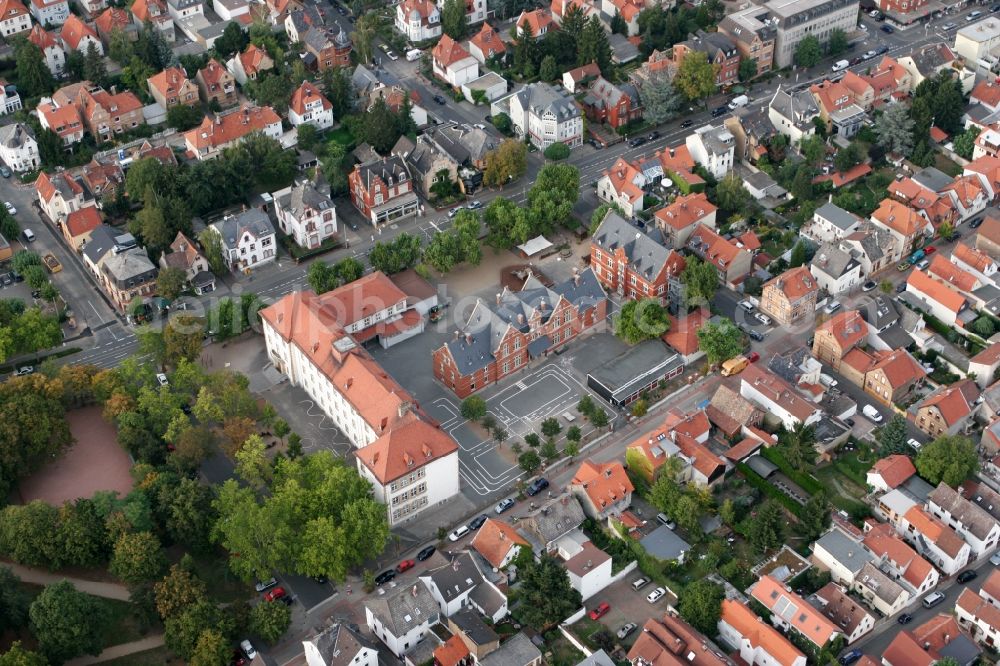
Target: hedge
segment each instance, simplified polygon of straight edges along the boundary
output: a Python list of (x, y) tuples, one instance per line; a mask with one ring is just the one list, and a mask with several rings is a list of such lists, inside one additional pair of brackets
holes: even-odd
[(800, 504), (768, 482), (744, 463), (739, 462), (735, 465), (748, 482), (767, 496), (777, 501), (796, 516), (800, 515), (802, 508)]
[(781, 471), (791, 480), (811, 495), (813, 495), (823, 490), (823, 485), (810, 475), (805, 474), (793, 468), (791, 464), (786, 460), (781, 452), (775, 447), (763, 447), (761, 453), (766, 459), (778, 466)]

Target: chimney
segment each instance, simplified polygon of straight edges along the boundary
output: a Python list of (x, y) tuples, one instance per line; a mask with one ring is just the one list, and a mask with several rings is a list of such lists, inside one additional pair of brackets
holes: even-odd
[(350, 389), (353, 384), (353, 377), (349, 377), (346, 382), (346, 386), (345, 387), (346, 389)]
[(524, 313), (518, 313), (517, 318), (518, 324), (523, 325), (525, 322), (525, 318), (523, 314)]
[(458, 340), (459, 339), (461, 334), (460, 331), (456, 330), (454, 333), (454, 340)]

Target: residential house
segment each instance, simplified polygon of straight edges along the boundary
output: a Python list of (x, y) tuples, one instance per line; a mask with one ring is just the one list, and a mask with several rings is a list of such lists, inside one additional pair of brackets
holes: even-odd
[(212, 4), (212, 8), (219, 17), (224, 21), (233, 21), (238, 22), (242, 25), (247, 26), (252, 22), (253, 18), (250, 13), (250, 3), (246, 0), (213, 0)]
[(932, 233), (933, 229), (926, 218), (910, 207), (897, 201), (887, 198), (882, 201), (878, 209), (872, 213), (870, 220), (876, 226), (889, 232), (895, 240), (895, 260), (897, 261), (910, 253), (924, 236)]
[(693, 159), (700, 164), (717, 180), (721, 180), (732, 169), (734, 162), (735, 139), (731, 132), (723, 126), (716, 127), (705, 125), (686, 137), (686, 145)]
[(799, 650), (783, 635), (764, 621), (746, 605), (734, 599), (724, 599), (722, 603), (722, 608), (718, 626), (719, 634), (723, 641), (739, 652), (742, 661), (751, 666), (806, 666), (806, 656)]
[(238, 103), (239, 99), (234, 76), (221, 64), (214, 57), (207, 61), (206, 66), (198, 71), (195, 78), (202, 102), (210, 105), (214, 102), (221, 108), (227, 108)]
[(793, 629), (804, 638), (820, 649), (842, 633), (838, 627), (800, 597), (770, 575), (764, 575), (750, 589), (750, 596), (770, 611), (772, 624), (786, 631)]
[(976, 275), (962, 269), (942, 255), (935, 255), (931, 260), (926, 270), (928, 276), (945, 284), (966, 295), (971, 296), (985, 284)]
[(290, 124), (296, 127), (303, 124), (310, 124), (318, 130), (323, 130), (333, 126), (333, 108), (331, 103), (319, 90), (315, 85), (306, 81), (293, 93), (288, 110), (288, 117)]
[(29, 10), (41, 26), (51, 26), (62, 25), (69, 16), (69, 4), (68, 0), (31, 0), (31, 5)]
[(966, 164), (963, 173), (966, 175), (973, 174), (977, 174), (981, 183), (987, 191), (991, 201), (995, 201), (1000, 193), (1000, 158), (984, 155)]
[(623, 157), (619, 157), (609, 170), (605, 171), (597, 183), (597, 195), (601, 200), (616, 204), (627, 217), (634, 217), (644, 209), (645, 188), (649, 184), (644, 173), (636, 166), (629, 162)]
[(87, 129), (96, 140), (102, 142), (110, 141), (116, 136), (135, 129), (145, 123), (142, 103), (133, 93), (127, 90), (119, 92), (113, 89), (110, 93), (98, 86), (90, 87), (89, 82), (84, 82), (74, 102)]
[(444, 182), (456, 185), (459, 181), (459, 163), (437, 145), (431, 136), (421, 135), (416, 138), (416, 144), (405, 136), (400, 138), (392, 150), (392, 154), (403, 158), (420, 193), (424, 198), (430, 200), (437, 197), (433, 190), (437, 183)]
[(727, 88), (735, 84), (738, 80), (738, 73), (741, 56), (734, 41), (724, 32), (706, 32), (700, 29), (688, 39), (673, 45), (673, 57), (678, 67), (689, 52), (704, 52), (715, 73), (715, 84), (720, 87)]
[(336, 622), (302, 641), (307, 666), (378, 666), (378, 652), (376, 646), (350, 625), (340, 622)]
[(959, 626), (970, 632), (975, 640), (990, 648), (1000, 643), (1000, 608), (993, 602), (969, 588), (965, 588), (961, 591), (955, 605), (955, 613)]
[(0, 32), (6, 39), (31, 29), (31, 17), (27, 8), (18, 0), (2, 0), (0, 3)]
[(955, 225), (957, 218), (957, 212), (950, 196), (940, 194), (923, 185), (913, 178), (908, 177), (900, 180), (894, 180), (889, 184), (887, 189), (890, 196), (914, 210), (930, 221), (935, 229), (944, 223)]
[(790, 430), (799, 424), (810, 425), (819, 421), (823, 413), (819, 406), (798, 394), (783, 378), (767, 370), (763, 370), (755, 364), (751, 364), (741, 373), (740, 396), (761, 407), (765, 414), (779, 421), (786, 428)]
[(725, 15), (718, 27), (719, 31), (728, 35), (735, 45), (741, 60), (753, 58), (757, 65), (756, 75), (759, 76), (771, 70), (773, 58), (776, 30), (768, 17), (766, 9), (760, 6), (753, 6)]
[(201, 294), (213, 291), (215, 286), (215, 278), (212, 273), (207, 259), (198, 248), (196, 244), (179, 230), (177, 235), (169, 247), (170, 251), (161, 254), (159, 262), (161, 268), (175, 268), (184, 271), (187, 282), (192, 285), (196, 293)]
[(711, 319), (711, 313), (705, 308), (700, 308), (686, 314), (681, 309), (676, 316), (668, 313), (668, 319), (670, 323), (670, 328), (661, 338), (667, 345), (681, 355), (685, 365), (689, 366), (695, 361), (702, 357), (706, 354), (700, 347), (700, 342), (697, 334), (703, 325)]
[(947, 325), (952, 326), (965, 326), (959, 317), (968, 311), (968, 302), (962, 294), (945, 283), (933, 278), (925, 271), (913, 270), (907, 279), (906, 293), (911, 294), (920, 302), (921, 306)]
[(491, 61), (503, 58), (506, 54), (507, 48), (502, 38), (493, 26), (484, 22), (479, 32), (469, 39), (468, 51), (481, 65), (485, 65)]
[(563, 73), (562, 80), (563, 87), (573, 95), (586, 91), (590, 83), (600, 77), (601, 73), (597, 64), (593, 62), (569, 70)]
[(812, 120), (820, 115), (819, 109), (813, 95), (807, 91), (803, 90), (793, 92), (782, 90), (780, 85), (769, 103), (768, 116), (771, 122), (778, 132), (786, 136), (792, 145), (797, 145), (805, 138), (814, 135), (816, 128)]
[(74, 14), (70, 14), (62, 25), (60, 36), (65, 49), (85, 54), (93, 47), (99, 55), (104, 55), (104, 49), (99, 37), (94, 29)]
[(830, 572), (831, 578), (834, 583), (839, 583), (849, 588), (854, 584), (863, 568), (874, 560), (874, 556), (865, 549), (855, 537), (835, 526), (814, 542), (813, 547), (812, 559)]
[(380, 597), (372, 595), (365, 602), (366, 622), (371, 632), (380, 639), (393, 654), (400, 658), (417, 646), (430, 631), (431, 625), (436, 624), (440, 618), (439, 606), (430, 592), (422, 582), (414, 581), (411, 585), (401, 586)]
[(529, 11), (523, 11), (518, 17), (515, 22), (517, 29), (524, 33), (530, 33), (536, 40), (542, 38), (551, 30), (557, 30), (559, 26), (554, 17), (554, 12), (544, 9), (536, 9)]
[(626, 460), (634, 472), (640, 474), (652, 484), (658, 470), (671, 458), (681, 461), (677, 480), (709, 488), (723, 478), (726, 468), (725, 462), (710, 450), (707, 445), (711, 426), (706, 411), (700, 410), (684, 414), (672, 408), (667, 414), (663, 425), (630, 443), (626, 450)]
[(742, 282), (745, 277), (751, 273), (753, 256), (739, 241), (725, 239), (710, 227), (699, 223), (687, 239), (686, 248), (703, 260), (708, 262), (715, 266), (721, 282), (732, 287)]
[(518, 555), (522, 546), (528, 546), (528, 542), (509, 524), (499, 519), (489, 518), (478, 530), (470, 543), (470, 547), (474, 549), (495, 569), (501, 570), (507, 567)]
[(916, 359), (905, 349), (897, 349), (890, 351), (874, 351), (873, 362), (865, 372), (863, 388), (866, 392), (884, 405), (890, 407), (901, 402), (906, 395), (926, 377), (927, 373)]
[(658, 209), (654, 215), (655, 224), (670, 241), (674, 245), (678, 247), (685, 245), (692, 232), (700, 225), (704, 225), (713, 229), (716, 228), (716, 206), (709, 202), (707, 196), (702, 192), (677, 197), (673, 202), (662, 208)]
[(326, 23), (324, 15), (316, 7), (309, 6), (291, 10), (283, 20), (284, 30), (290, 42), (304, 42), (307, 33), (314, 29), (321, 30), (326, 30)]
[(396, 7), (395, 23), (396, 29), (404, 35), (412, 43), (421, 42), (437, 38), (441, 35), (441, 15), (436, 5), (430, 0), (405, 0)]
[[(654, 617), (648, 618), (628, 652), (627, 657), (630, 663), (670, 666), (686, 662), (690, 666), (730, 666), (732, 662), (717, 649), (710, 645), (708, 639), (670, 611), (658, 618)], [(608, 666), (603, 662), (595, 662), (591, 666)]]
[(317, 297), (309, 291), (292, 293), (260, 312), (269, 356), (278, 371), (287, 375), (291, 384), (302, 386), (313, 400), (356, 447), (357, 470), (372, 485), (374, 498), (385, 505), (390, 525), (398, 525), (447, 500), (459, 492), (457, 443), (444, 431), (430, 423), (414, 399), (380, 367), (360, 344), (375, 337), (385, 346), (382, 336), (413, 335), (422, 331), (423, 317), (407, 306), (407, 296), (381, 273), (377, 272)]
[(751, 195), (755, 200), (760, 201), (767, 199), (771, 201), (778, 202), (790, 198), (788, 191), (783, 188), (769, 175), (763, 171), (749, 171), (740, 177), (743, 186)]
[(833, 82), (825, 80), (821, 83), (811, 85), (809, 89), (816, 100), (820, 115), (827, 127), (827, 131), (849, 138), (856, 134), (866, 116), (864, 109), (854, 103), (852, 92), (848, 87), (841, 82)]
[(958, 242), (952, 251), (950, 259), (958, 267), (977, 276), (981, 276), (981, 280), (985, 283), (995, 280), (994, 276), (998, 274), (998, 264), (991, 256), (963, 242)]
[(443, 35), (431, 52), (432, 60), (432, 68), (435, 75), (449, 84), (455, 89), (474, 80), (479, 77), (479, 64), (463, 46), (447, 35)]
[(901, 611), (911, 598), (910, 593), (902, 586), (875, 566), (872, 562), (867, 562), (858, 574), (851, 589), (863, 599), (872, 608), (876, 610), (884, 616), (891, 616)]
[(53, 223), (58, 223), (74, 211), (87, 206), (95, 206), (96, 202), (92, 193), (85, 188), (82, 179), (65, 171), (61, 171), (51, 174), (41, 171), (35, 182), (35, 186), (41, 209)]
[(873, 630), (875, 625), (875, 618), (869, 613), (855, 599), (848, 595), (847, 590), (837, 583), (831, 582), (814, 593), (821, 613), (828, 619), (839, 627), (849, 646)]
[(348, 67), (351, 63), (351, 53), (353, 49), (353, 45), (347, 32), (341, 26), (340, 31), (334, 34), (319, 30), (308, 30), (303, 41), (306, 53), (303, 60), (309, 70), (322, 72), (334, 67)]
[(885, 492), (894, 489), (916, 474), (916, 470), (909, 456), (898, 454), (893, 454), (877, 461), (867, 473), (866, 478), (866, 483), (877, 491)]
[(970, 104), (978, 104), (984, 107), (991, 114), (996, 112), (1000, 107), (1000, 85), (997, 85), (993, 80), (987, 79), (977, 83), (970, 95)]
[(815, 210), (812, 219), (801, 231), (802, 235), (818, 243), (836, 243), (858, 230), (862, 222), (857, 216), (833, 204), (831, 195), (831, 201), (824, 204)]
[[(499, 635), (476, 613), (468, 608), (462, 608), (448, 618), (446, 625), (454, 637), (458, 638), (469, 655), (469, 661), (478, 661), (497, 650), (500, 644)], [(414, 659), (410, 661), (418, 661)]]
[(818, 286), (834, 296), (850, 292), (855, 289), (862, 283), (861, 264), (847, 251), (831, 243), (825, 243), (819, 247), (809, 265), (809, 271)]
[(680, 277), (685, 265), (683, 258), (679, 253), (664, 246), (651, 236), (635, 228), (623, 219), (613, 210), (609, 210), (593, 235), (591, 241), (591, 265), (593, 274), (605, 288), (632, 299), (648, 297), (658, 298), (662, 304), (672, 300), (671, 291), (679, 300), (682, 292)]
[(914, 89), (925, 79), (933, 77), (942, 71), (950, 71), (958, 80), (965, 94), (970, 93), (975, 85), (975, 73), (971, 70), (965, 68), (963, 60), (949, 47), (943, 43), (931, 43), (907, 55), (897, 58), (898, 63), (909, 72), (912, 78), (912, 85)]
[(151, 95), (160, 106), (166, 110), (179, 105), (194, 106), (199, 104), (198, 86), (188, 79), (184, 70), (179, 67), (169, 67), (146, 80)]
[(199, 126), (184, 133), (185, 144), (189, 152), (201, 161), (215, 158), (226, 148), (237, 144), (246, 136), (254, 132), (261, 132), (265, 135), (275, 139), (282, 135), (281, 120), (271, 107), (257, 107), (246, 106), (211, 117), (204, 118)]
[(82, 250), (90, 240), (94, 230), (102, 226), (103, 222), (100, 212), (93, 206), (86, 206), (70, 213), (59, 224), (64, 237), (71, 248), (78, 252)]
[(274, 63), (264, 50), (251, 44), (241, 53), (237, 53), (227, 62), (226, 67), (241, 86), (246, 86), (248, 81), (256, 80), (261, 74), (274, 68)]
[(274, 228), (266, 214), (258, 209), (250, 209), (234, 215), (229, 215), (210, 226), (221, 240), (224, 260), (231, 271), (248, 273), (255, 268), (273, 262), (276, 257), (276, 238)]
[(18, 122), (0, 127), (0, 159), (14, 172), (21, 173), (36, 169), (41, 165), (38, 145), (31, 130), (27, 125)]
[(681, 145), (660, 150), (655, 152), (651, 159), (642, 162), (644, 172), (654, 179), (658, 176), (662, 179), (667, 179), (682, 190), (693, 191), (702, 191), (705, 186), (705, 181), (698, 175), (694, 171), (696, 163), (686, 145)]
[(954, 575), (970, 561), (972, 555), (970, 546), (952, 529), (918, 505), (914, 504), (901, 517), (897, 529), (915, 548), (919, 553), (929, 560), (946, 576)]
[(410, 181), (409, 174), (403, 161), (399, 156), (394, 155), (387, 158), (356, 165), (348, 177), (351, 201), (361, 214), (375, 226), (417, 214), (419, 203)]
[(981, 183), (978, 175), (963, 175), (955, 178), (952, 183), (942, 190), (941, 194), (950, 197), (957, 211), (959, 223), (977, 215), (985, 209), (991, 198)]
[[(1000, 369), (1000, 343), (994, 343), (970, 359), (968, 373), (975, 375), (975, 380), (980, 389), (984, 389), (993, 382), (993, 378), (998, 369)], [(0, 157), (3, 153), (3, 134), (0, 130)]]
[(616, 15), (620, 16), (626, 25), (626, 36), (631, 37), (638, 34), (638, 15), (646, 6), (643, 0), (602, 0), (600, 6), (603, 13), (607, 16), (612, 17)]
[(141, 27), (147, 22), (151, 23), (169, 43), (173, 43), (175, 39), (175, 28), (172, 18), (167, 10), (166, 0), (134, 0), (130, 7), (136, 26)]
[(434, 377), (462, 398), (527, 367), (530, 362), (562, 346), (606, 318), (607, 300), (603, 289), (592, 271), (586, 269), (565, 282), (547, 287), (530, 274), (519, 292), (506, 288), (498, 296), (494, 309), (481, 300), (477, 302), (463, 328), (450, 340), (433, 352)]
[(555, 553), (558, 549), (558, 541), (568, 534), (577, 530), (586, 517), (584, 512), (578, 501), (572, 494), (564, 493), (547, 501), (520, 520), (519, 529), (522, 535), (527, 538), (538, 558), (543, 553)]
[(54, 77), (61, 77), (65, 68), (66, 52), (61, 42), (53, 33), (46, 30), (41, 25), (34, 25), (27, 36), (28, 41), (34, 44), (42, 51), (47, 67)]
[(68, 146), (82, 141), (85, 129), (78, 111), (73, 104), (59, 105), (49, 98), (44, 98), (37, 108), (39, 122), (42, 128), (51, 130), (62, 138), (64, 145)]
[(610, 516), (619, 514), (629, 508), (634, 488), (622, 464), (616, 461), (600, 464), (586, 458), (581, 464), (569, 485), (569, 490), (576, 495), (588, 516), (600, 522), (605, 520)]
[(148, 258), (145, 250), (137, 245), (134, 237), (128, 234), (116, 236), (116, 232), (106, 225), (102, 225), (91, 232), (90, 240), (83, 248), (84, 263), (92, 272), (98, 284), (119, 311), (124, 312), (134, 299), (148, 297), (155, 293), (158, 270)]
[(137, 27), (132, 20), (132, 16), (128, 10), (120, 7), (109, 7), (96, 16), (94, 20), (94, 25), (100, 38), (105, 46), (109, 46), (112, 34), (116, 31), (122, 31), (131, 41), (137, 38)]
[(763, 285), (760, 308), (771, 316), (780, 325), (790, 326), (814, 314), (818, 291), (818, 287), (808, 268), (801, 266), (786, 271)]
[(560, 142), (572, 148), (583, 144), (583, 129), (582, 114), (574, 99), (567, 93), (559, 90), (546, 83), (533, 83), (507, 96), (494, 101), (491, 107), (493, 115), (502, 112), (507, 113), (511, 119), (518, 137), (527, 137), (535, 147), (543, 150), (553, 143)]
[(474, 558), (467, 549), (451, 556), (450, 560), (429, 569), (419, 576), (420, 581), (426, 586), (438, 604), (441, 614), (449, 618), (469, 606), (477, 606), (477, 600), (483, 599), (483, 591), (489, 597), (488, 608), (476, 608), (492, 622), (500, 622), (507, 614), (506, 598), (494, 585), (484, 578)]
[(906, 583), (913, 592), (913, 596), (919, 596), (936, 587), (940, 576), (936, 569), (893, 532), (888, 524), (868, 520), (865, 524), (865, 535), (863, 543), (870, 553), (876, 557), (881, 570)]
[(890, 232), (865, 220), (857, 230), (844, 237), (839, 243), (839, 247), (850, 252), (855, 259), (861, 264), (861, 273), (869, 278), (895, 266), (896, 252), (895, 240)]
[(630, 82), (617, 85), (610, 83), (602, 77), (597, 77), (590, 85), (582, 101), (583, 106), (589, 120), (593, 122), (604, 123), (617, 130), (642, 118), (642, 108), (638, 92)]
[(330, 194), (329, 187), (320, 174), (313, 179), (305, 179), (279, 191), (273, 193), (275, 215), (282, 232), (293, 239), (296, 244), (303, 248), (310, 249), (317, 248), (337, 233), (337, 216)]
[(768, 156), (770, 143), (778, 134), (768, 115), (768, 109), (766, 105), (755, 105), (742, 108), (724, 119), (724, 124), (735, 137), (735, 156), (747, 165), (758, 165), (763, 157)]
[(979, 558), (995, 550), (1000, 536), (1000, 524), (984, 509), (961, 495), (953, 488), (941, 482), (927, 499), (927, 510), (957, 532), (971, 548), (973, 558)]

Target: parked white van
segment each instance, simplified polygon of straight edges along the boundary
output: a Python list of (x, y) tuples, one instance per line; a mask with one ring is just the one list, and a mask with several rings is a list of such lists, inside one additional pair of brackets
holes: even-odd
[(847, 69), (851, 63), (847, 60), (841, 60), (837, 62), (832, 66), (832, 72), (838, 72)]
[(406, 57), (407, 61), (415, 61), (420, 59), (423, 53), (420, 49), (412, 49), (406, 52)]
[(739, 95), (732, 100), (728, 105), (729, 110), (735, 110), (742, 107), (746, 106), (749, 102), (749, 96), (745, 95)]

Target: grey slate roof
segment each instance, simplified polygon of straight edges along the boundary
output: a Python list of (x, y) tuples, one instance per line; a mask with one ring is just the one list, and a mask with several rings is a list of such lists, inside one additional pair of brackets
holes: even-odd
[(908, 334), (902, 326), (895, 324), (878, 333), (878, 337), (887, 345), (892, 349), (904, 349), (910, 346), (914, 341), (912, 337)]
[(307, 640), (315, 646), (325, 662), (327, 666), (350, 666), (357, 655), (363, 649), (377, 650), (375, 645), (358, 632), (341, 623), (335, 623), (318, 634)]
[(6, 147), (12, 149), (17, 149), (23, 146), (28, 139), (34, 141), (33, 135), (29, 127), (20, 122), (0, 127), (0, 143)]
[(593, 653), (582, 661), (575, 665), (577, 666), (615, 666), (616, 662), (602, 649)]
[(699, 29), (695, 34), (683, 43), (687, 48), (705, 53), (709, 56), (709, 62), (712, 63), (718, 62), (715, 58), (718, 52), (722, 51), (726, 59), (736, 54), (736, 48), (732, 40), (728, 35), (718, 32), (711, 32), (707, 33), (703, 30)]
[(839, 229), (845, 232), (857, 226), (860, 221), (858, 217), (834, 204), (829, 201), (825, 203), (814, 212), (814, 216), (817, 216), (826, 220)]
[(484, 582), (476, 587), (469, 595), (469, 600), (485, 614), (492, 617), (503, 608), (507, 601), (503, 594), (496, 588), (492, 585)]
[(448, 603), (471, 590), (483, 582), (483, 578), (471, 556), (466, 550), (453, 557), (450, 562), (433, 570), (423, 576), (433, 581), (445, 602)]
[(608, 108), (617, 106), (624, 96), (634, 101), (638, 101), (638, 94), (633, 84), (625, 83), (618, 85), (614, 85), (599, 75), (591, 84), (584, 98), (583, 103), (588, 106), (593, 106), (597, 108)]
[(783, 353), (775, 353), (767, 363), (767, 369), (793, 384), (798, 384), (799, 380), (803, 373), (801, 366), (805, 360), (810, 354), (809, 350), (804, 347), (800, 347)]
[(524, 530), (538, 539), (543, 547), (576, 528), (584, 521), (585, 517), (582, 507), (576, 497), (570, 493), (564, 493), (560, 496), (552, 499), (525, 517), (521, 525)]
[(109, 225), (103, 224), (91, 232), (90, 239), (83, 248), (83, 252), (89, 261), (96, 265), (115, 247), (115, 232)]
[(829, 553), (841, 564), (853, 573), (860, 571), (865, 564), (873, 561), (875, 557), (858, 542), (850, 538), (839, 529), (834, 528), (829, 531), (818, 540), (815, 545), (820, 546)]
[(497, 649), (478, 662), (479, 666), (524, 666), (541, 661), (542, 653), (523, 632), (519, 632), (510, 638)]
[(499, 640), (499, 636), (490, 626), (486, 624), (478, 614), (467, 606), (450, 616), (449, 620), (455, 624), (468, 639), (478, 646), (482, 646)]
[(557, 89), (546, 83), (535, 83), (526, 86), (514, 94), (520, 101), (522, 107), (531, 110), (534, 114), (539, 115), (549, 112), (553, 113), (560, 123), (580, 116), (580, 111), (573, 98), (566, 92)]
[(409, 178), (409, 174), (401, 157), (396, 154), (391, 156), (370, 161), (359, 165), (359, 174), (366, 190), (371, 190), (374, 179), (380, 179), (384, 182), (398, 182)]
[(422, 582), (414, 581), (412, 585), (401, 586), (395, 591), (380, 597), (372, 596), (365, 602), (366, 606), (394, 636), (402, 636), (412, 629), (426, 622), (432, 624), (438, 620), (439, 616), (438, 604)]
[(247, 231), (257, 238), (262, 238), (274, 234), (275, 230), (267, 214), (258, 209), (251, 209), (229, 216), (212, 225), (220, 235), (224, 247), (230, 250), (237, 249), (240, 237)]
[(486, 154), (498, 146), (497, 140), (484, 131), (456, 123), (448, 125), (438, 126), (426, 131), (424, 135), (433, 141), (446, 153), (460, 164), (465, 165), (471, 162), (480, 162), (484, 160)]
[(631, 62), (640, 56), (638, 48), (624, 36), (616, 33), (610, 35), (608, 40), (612, 50), (612, 59), (619, 63), (624, 63)]
[(652, 556), (664, 561), (677, 559), (690, 550), (690, 545), (665, 525), (661, 525), (648, 535), (641, 539), (640, 544)]
[(736, 117), (742, 126), (745, 133), (759, 140), (765, 139), (774, 136), (777, 132), (770, 120), (767, 111), (767, 105), (756, 107), (757, 108), (745, 107), (736, 113)]
[(101, 271), (105, 273), (121, 287), (131, 286), (137, 283), (145, 282), (155, 276), (158, 271), (157, 267), (152, 263), (143, 249), (135, 248), (114, 254), (105, 258)]
[(863, 317), (869, 325), (878, 331), (882, 331), (890, 327), (899, 321), (900, 317), (899, 313), (892, 299), (884, 295), (877, 295), (864, 307), (860, 309)]
[(652, 278), (661, 271), (670, 254), (670, 250), (639, 229), (630, 224), (613, 210), (608, 211), (591, 240), (601, 249), (612, 253), (620, 247), (623, 248), (632, 270), (648, 278)]
[(297, 217), (305, 210), (323, 211), (334, 207), (333, 203), (329, 196), (329, 190), (321, 176), (317, 170), (317, 180), (304, 180), (276, 193), (275, 200), (279, 207), (288, 211)]
[(934, 192), (939, 192), (943, 190), (954, 182), (954, 178), (946, 174), (934, 167), (926, 167), (912, 176), (912, 179), (919, 184)]
[(662, 376), (684, 364), (684, 359), (658, 338), (642, 342), (600, 365), (589, 372), (588, 381), (592, 379), (611, 393), (614, 400), (624, 400), (641, 386), (649, 383), (652, 374)]
[(819, 247), (811, 262), (811, 267), (821, 271), (827, 275), (835, 279), (839, 278), (860, 264), (849, 253), (830, 243), (825, 243)]
[(791, 92), (783, 90), (779, 87), (770, 103), (770, 107), (801, 129), (807, 129), (812, 123), (812, 118), (819, 116), (819, 109), (811, 93), (806, 90)]
[(997, 522), (987, 511), (976, 504), (961, 496), (952, 488), (942, 482), (930, 493), (928, 500), (941, 507), (946, 511), (951, 514), (952, 518), (960, 522), (964, 529), (984, 541)]

